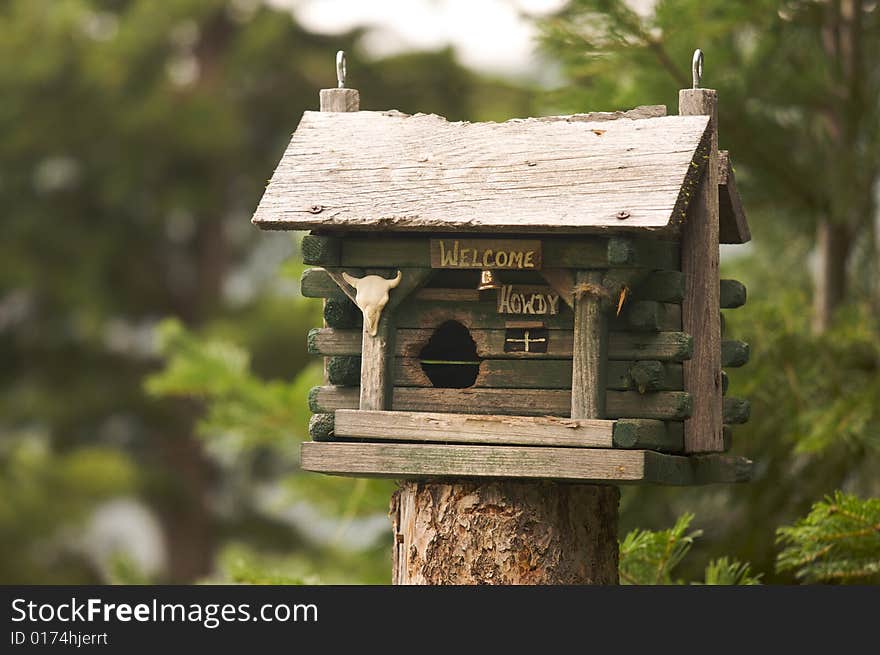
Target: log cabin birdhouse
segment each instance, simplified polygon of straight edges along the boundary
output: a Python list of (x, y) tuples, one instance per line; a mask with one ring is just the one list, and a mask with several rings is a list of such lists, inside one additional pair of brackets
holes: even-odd
[(665, 106), (647, 106), (625, 111), (510, 120), (502, 123), (451, 122), (439, 116), (388, 111), (359, 111), (357, 90), (341, 88), (321, 91), (321, 112), (306, 111), (264, 194), (252, 222), (263, 229), (311, 231), (303, 240), (302, 295), (324, 299), (324, 325), (309, 333), (308, 350), (325, 358), (325, 384), (311, 391), (311, 441), (302, 444), (302, 468), (337, 475), (401, 478), (525, 478), (613, 484), (633, 483), (694, 484), (748, 479), (751, 462), (723, 454), (730, 446), (730, 426), (748, 419), (748, 404), (729, 395), (723, 368), (745, 364), (748, 345), (722, 338), (722, 309), (743, 305), (746, 289), (736, 281), (719, 279), (719, 243), (744, 243), (750, 239), (730, 160), (717, 146), (715, 91), (697, 88), (680, 91), (679, 115), (668, 115)]

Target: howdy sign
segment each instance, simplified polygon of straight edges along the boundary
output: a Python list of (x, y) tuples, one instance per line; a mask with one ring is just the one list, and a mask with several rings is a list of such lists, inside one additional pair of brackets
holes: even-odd
[(458, 269), (503, 269), (540, 270), (542, 261), (541, 240), (496, 239), (430, 239), (431, 268)]
[(558, 315), (560, 296), (549, 287), (538, 286), (503, 285), (498, 291), (497, 300), (497, 313), (502, 314), (533, 315)]

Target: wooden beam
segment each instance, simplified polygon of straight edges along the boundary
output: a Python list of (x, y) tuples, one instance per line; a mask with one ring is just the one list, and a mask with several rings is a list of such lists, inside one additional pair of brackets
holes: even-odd
[(728, 151), (719, 151), (719, 238), (721, 243), (730, 244), (741, 244), (750, 241), (751, 237), (750, 231), (740, 196), (737, 190), (733, 167), (729, 157)]
[(605, 300), (603, 294), (607, 293), (602, 285), (603, 271), (578, 271), (575, 278), (574, 299), (574, 329), (570, 417), (577, 419), (597, 419), (605, 417), (606, 360), (608, 336), (608, 325)]
[[(568, 360), (537, 359), (533, 360), (499, 359), (484, 359), (479, 362), (476, 380), (468, 388), (515, 388), (570, 389), (572, 382), (572, 362)], [(651, 360), (634, 362), (630, 361), (613, 360), (607, 362), (606, 389), (615, 390), (637, 390), (641, 393), (665, 390), (681, 390), (683, 386), (682, 364)], [(393, 386), (398, 387), (411, 387), (434, 388), (424, 369), (420, 359), (411, 357), (396, 357), (393, 363)], [(328, 381), (332, 386), (358, 386), (360, 378), (360, 357), (349, 355), (328, 357), (327, 364)]]
[(743, 481), (749, 477), (751, 464), (748, 460), (721, 455), (691, 458), (668, 455), (646, 450), (478, 445), (374, 443), (329, 443), (307, 442), (302, 444), (301, 465), (304, 470), (339, 475), (362, 477), (382, 477), (399, 479), (433, 477), (520, 478), (618, 484), (649, 483), (680, 485)]
[[(639, 333), (627, 332), (610, 332), (608, 357), (612, 360), (657, 360), (667, 362), (680, 362), (690, 358), (692, 350), (692, 337), (682, 332)], [(477, 356), (484, 359), (571, 359), (573, 352), (573, 332), (558, 330), (550, 330), (548, 349), (547, 353), (524, 353), (504, 352), (505, 329), (481, 329), (469, 329), (477, 349)], [(332, 355), (360, 355), (360, 331), (325, 328), (313, 328), (308, 335), (308, 349), (311, 354)], [(417, 357), (433, 333), (433, 329), (398, 329), (394, 352), (398, 356)]]
[(541, 270), (541, 274), (547, 282), (559, 295), (569, 308), (574, 308), (574, 297), (573, 290), (575, 283), (575, 274), (571, 269), (557, 268), (545, 268)]
[(685, 423), (685, 446), (687, 452), (717, 452), (723, 449), (721, 410), (721, 382), (719, 296), (719, 239), (717, 103), (717, 91), (709, 89), (684, 89), (679, 92), (679, 114), (689, 116), (698, 115), (710, 117), (707, 133), (708, 138), (701, 146), (700, 155), (705, 163), (702, 181), (693, 191), (694, 197), (688, 208), (686, 219), (682, 227), (681, 256), (681, 269), (684, 274), (686, 292), (682, 307), (683, 330), (694, 337), (694, 356), (684, 364), (685, 389), (690, 393), (693, 401), (693, 414)]
[[(542, 237), (542, 260), (552, 268), (578, 269), (621, 268), (674, 269), (679, 266), (680, 249), (677, 242), (628, 237), (605, 237), (576, 238)], [(384, 236), (380, 235), (336, 237), (310, 234), (302, 238), (301, 249), (305, 263), (311, 266), (353, 268), (386, 268), (390, 266), (401, 268), (431, 268), (430, 236), (420, 237)]]
[(391, 404), (391, 378), (390, 361), (393, 357), (393, 345), (394, 333), (392, 313), (386, 310), (382, 312), (376, 334), (371, 336), (365, 325), (362, 331), (362, 345), (361, 352), (359, 408), (363, 410), (377, 410), (389, 408)]
[[(473, 414), (498, 414), (569, 417), (571, 412), (571, 392), (566, 390), (512, 389), (452, 389), (430, 388), (395, 388), (391, 409), (402, 411), (449, 412)], [(642, 395), (635, 391), (607, 391), (605, 396), (606, 418), (647, 418), (674, 421), (684, 420), (691, 414), (691, 403), (689, 395), (681, 391), (665, 391)], [(310, 410), (314, 413), (332, 412), (339, 409), (358, 409), (359, 389), (355, 387), (322, 386), (311, 389), (309, 397)]]
[(606, 420), (579, 420), (547, 417), (455, 414), (427, 412), (369, 412), (338, 409), (335, 413), (335, 435), (339, 437), (353, 437), (367, 439), (515, 445), (589, 447), (611, 447), (614, 422)]

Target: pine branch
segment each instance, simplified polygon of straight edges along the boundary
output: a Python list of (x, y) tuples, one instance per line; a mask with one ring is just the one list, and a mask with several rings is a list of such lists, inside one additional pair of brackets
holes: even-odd
[(808, 515), (794, 525), (780, 528), (777, 532), (777, 542), (786, 546), (777, 557), (777, 571), (794, 571), (797, 578), (810, 582), (869, 582), (880, 572), (880, 499), (863, 500), (837, 490), (834, 495), (815, 504)]

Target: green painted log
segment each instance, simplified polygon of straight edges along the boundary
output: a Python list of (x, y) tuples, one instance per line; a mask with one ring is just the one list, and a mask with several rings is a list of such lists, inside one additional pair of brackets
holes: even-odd
[(722, 395), (726, 395), (729, 387), (729, 378), (726, 372), (722, 371), (721, 375), (722, 383)]
[(732, 447), (733, 444), (732, 439), (733, 433), (731, 425), (723, 425), (722, 435), (723, 439), (723, 448), (724, 452), (729, 451)]
[(304, 263), (308, 265), (327, 266), (339, 266), (341, 257), (342, 247), (342, 240), (336, 237), (314, 235), (310, 234), (303, 237), (301, 244), (301, 252)]
[(684, 297), (685, 287), (684, 274), (680, 271), (674, 270), (672, 271), (653, 271), (647, 274), (645, 278), (638, 287), (634, 289), (633, 297), (639, 300), (650, 300), (668, 303), (681, 303)]
[[(636, 332), (612, 332), (609, 336), (609, 359), (630, 361), (651, 359), (667, 362), (681, 362), (690, 358), (692, 350), (692, 336), (681, 332), (640, 333)], [(505, 353), (504, 348), (506, 331), (502, 329), (480, 329), (470, 329), (471, 336), (476, 343), (478, 355), (486, 359), (571, 359), (573, 334), (569, 331), (551, 330), (548, 353)], [(308, 350), (311, 354), (334, 355), (358, 355), (361, 350), (361, 330), (324, 328), (314, 328), (309, 331), (307, 340)], [(422, 347), (426, 344), (433, 333), (433, 329), (398, 329), (395, 341), (395, 355), (417, 357)]]
[(363, 319), (361, 311), (346, 296), (327, 298), (324, 304), (323, 313), (324, 320), (329, 327), (338, 328), (357, 328), (361, 327)]
[(723, 340), (721, 344), (721, 363), (722, 367), (731, 368), (741, 367), (748, 362), (750, 355), (749, 343), (737, 340)]
[(319, 413), (314, 414), (310, 417), (308, 431), (310, 438), (314, 441), (331, 441), (334, 437), (334, 414), (330, 413)]
[[(664, 388), (666, 380), (666, 368), (662, 362), (655, 360), (645, 360), (634, 362), (629, 368), (629, 376), (638, 391), (643, 394), (647, 391), (654, 391)], [(608, 362), (608, 367), (611, 368), (611, 362)]]
[(654, 333), (612, 332), (609, 336), (609, 358), (626, 360), (655, 359), (662, 361), (674, 361), (678, 362), (690, 359), (693, 351), (693, 340), (692, 336), (683, 332), (673, 331)]
[(331, 298), (346, 297), (344, 293), (323, 268), (309, 268), (304, 270), (301, 276), (300, 285), (302, 296), (310, 298)]
[(681, 305), (669, 303), (662, 303), (654, 301), (641, 301), (637, 300), (625, 303), (620, 315), (611, 318), (611, 325), (613, 329), (624, 331), (629, 330), (658, 332), (663, 331), (671, 331), (682, 330)]
[(744, 399), (727, 397), (723, 399), (723, 421), (727, 424), (739, 424), (747, 422), (750, 416), (750, 405), (749, 401)]
[(329, 383), (338, 386), (358, 386), (360, 383), (361, 371), (361, 358), (354, 356), (335, 356), (327, 358), (326, 371)]
[(741, 282), (730, 279), (720, 279), (720, 307), (726, 309), (730, 309), (740, 307), (746, 304), (747, 296), (746, 288)]
[[(650, 269), (676, 269), (680, 264), (679, 248), (676, 242), (661, 241), (620, 237), (613, 237), (608, 240), (607, 249), (607, 262), (610, 267), (640, 267)], [(550, 266), (554, 262), (545, 256), (545, 265)]]
[(719, 481), (732, 482), (746, 482), (751, 479), (753, 471), (753, 463), (746, 458), (726, 455), (693, 455), (689, 457), (693, 471), (693, 484), (711, 484)]
[[(485, 359), (480, 361), (476, 380), (470, 388), (571, 389), (572, 365), (571, 360), (541, 360)], [(683, 373), (681, 364), (652, 361), (642, 362), (608, 361), (606, 375), (606, 388), (619, 391), (638, 390), (642, 393), (665, 390), (681, 390), (683, 386)], [(326, 367), (329, 384), (339, 386), (357, 386), (360, 382), (360, 358), (356, 356), (329, 356)], [(394, 363), (393, 385), (399, 387), (421, 387), (428, 388), (433, 387), (418, 358), (396, 357)]]
[(668, 452), (681, 452), (683, 448), (683, 430), (667, 429), (673, 423), (667, 423), (663, 421), (647, 419), (618, 419), (615, 423), (613, 430), (613, 443), (615, 447), (631, 449), (647, 449)]
[[(533, 416), (570, 416), (571, 392), (567, 390), (522, 389), (451, 389), (398, 387), (394, 389), (392, 409), (402, 411), (448, 412), (482, 414), (503, 414)], [(627, 418), (647, 418), (678, 421), (688, 418), (692, 410), (690, 393), (679, 391), (668, 391), (642, 395), (634, 391), (606, 391), (606, 413), (608, 419)], [(359, 389), (355, 387), (322, 386), (313, 388), (308, 396), (311, 413), (331, 412), (339, 409), (357, 409), (359, 405)]]

